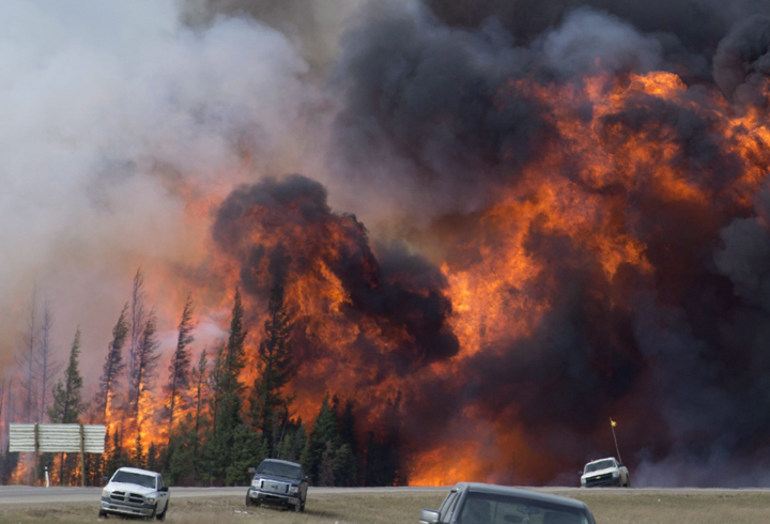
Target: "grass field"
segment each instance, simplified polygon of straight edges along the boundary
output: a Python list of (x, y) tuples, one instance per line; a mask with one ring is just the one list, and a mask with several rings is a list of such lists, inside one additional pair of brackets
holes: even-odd
[[(359, 494), (321, 495), (308, 500), (307, 511), (303, 514), (264, 508), (245, 508), (242, 497), (194, 498), (174, 500), (173, 496), (166, 523), (199, 524), (208, 523), (241, 524), (261, 523), (270, 524), (387, 524), (416, 523), (421, 507), (437, 508), (444, 496), (439, 494)], [(588, 504), (600, 524), (753, 524), (770, 522), (770, 492), (742, 491), (713, 491), (669, 492), (662, 490), (613, 490), (581, 491), (573, 490), (562, 494), (580, 499)], [(106, 522), (129, 522), (114, 517), (100, 521), (97, 517), (97, 505), (88, 503), (37, 504), (26, 507), (11, 505), (0, 506), (0, 523), (27, 524)]]

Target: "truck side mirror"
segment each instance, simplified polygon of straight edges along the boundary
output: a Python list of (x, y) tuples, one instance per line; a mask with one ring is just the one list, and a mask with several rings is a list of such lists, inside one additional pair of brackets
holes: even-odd
[(159, 492), (168, 492), (169, 488), (166, 486), (164, 486), (158, 489)]
[(577, 475), (580, 477), (582, 477), (583, 473), (583, 471), (578, 471)]
[(421, 511), (419, 520), (420, 524), (438, 524), (439, 522), (440, 515), (438, 511), (427, 509), (422, 509)]
[(256, 474), (256, 469), (252, 467), (249, 467), (248, 470), (249, 473), (253, 475)]
[(102, 479), (103, 484), (107, 484), (109, 480), (110, 479), (106, 476), (103, 476)]

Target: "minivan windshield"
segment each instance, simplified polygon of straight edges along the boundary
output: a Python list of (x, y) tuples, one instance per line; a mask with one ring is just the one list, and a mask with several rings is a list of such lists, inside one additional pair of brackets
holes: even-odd
[(605, 459), (607, 460), (602, 460), (586, 464), (584, 473), (587, 473), (604, 469), (609, 468), (615, 467), (615, 461), (611, 459)]
[(589, 520), (584, 510), (554, 503), (550, 503), (526, 498), (484, 493), (469, 492), (463, 504), (457, 524), (589, 524)]
[(257, 474), (266, 475), (271, 475), (289, 478), (298, 479), (302, 479), (302, 472), (300, 466), (296, 465), (266, 460), (261, 463), (257, 470)]
[(112, 482), (130, 483), (150, 488), (155, 488), (155, 477), (147, 475), (119, 470), (112, 478)]

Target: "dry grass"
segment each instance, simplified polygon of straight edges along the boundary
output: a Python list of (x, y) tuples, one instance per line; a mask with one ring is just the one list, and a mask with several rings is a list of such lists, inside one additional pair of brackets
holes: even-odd
[[(192, 498), (172, 500), (167, 522), (171, 524), (201, 524), (208, 523), (239, 524), (387, 524), (416, 523), (421, 507), (437, 508), (444, 496), (439, 494), (349, 494), (319, 495), (309, 500), (304, 514), (265, 508), (245, 508), (242, 497)], [(600, 524), (752, 524), (770, 522), (770, 492), (710, 492), (670, 493), (665, 491), (629, 490), (575, 491), (562, 493), (587, 502)], [(0, 507), (0, 523), (31, 524), (100, 522), (97, 517), (97, 505), (89, 503), (69, 503), (65, 504), (38, 504), (29, 507), (15, 506)], [(101, 523), (131, 521), (111, 518)]]

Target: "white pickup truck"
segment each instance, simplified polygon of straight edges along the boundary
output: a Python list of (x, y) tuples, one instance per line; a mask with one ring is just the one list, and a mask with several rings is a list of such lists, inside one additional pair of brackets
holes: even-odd
[(628, 469), (613, 457), (592, 461), (586, 464), (580, 477), (581, 487), (594, 487), (607, 486), (630, 487), (630, 479)]
[(129, 515), (143, 517), (154, 517), (158, 520), (164, 520), (168, 509), (169, 499), (169, 492), (160, 473), (136, 468), (124, 467), (117, 470), (102, 491), (99, 513), (99, 517), (105, 517), (109, 514)]

